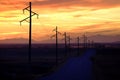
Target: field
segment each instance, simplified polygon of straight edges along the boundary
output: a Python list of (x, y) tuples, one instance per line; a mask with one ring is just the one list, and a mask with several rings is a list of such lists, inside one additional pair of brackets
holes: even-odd
[[(88, 48), (85, 49), (82, 47), (79, 48), (79, 55), (78, 54), (78, 48), (73, 44), (72, 43), (71, 47), (67, 48), (67, 51), (64, 47), (64, 44), (59, 44), (58, 51), (58, 61), (59, 67), (56, 67), (56, 55), (55, 44), (36, 44), (32, 45), (31, 63), (30, 65), (28, 62), (28, 45), (24, 44), (9, 44), (3, 45), (3, 43), (0, 47), (0, 80), (32, 80), (36, 78), (37, 77), (42, 77), (50, 74), (53, 73), (61, 67), (61, 65), (63, 65), (65, 61), (71, 58), (79, 56), (83, 55), (85, 51), (87, 51)], [(106, 76), (111, 75), (112, 78), (111, 79), (109, 78), (109, 80), (113, 80), (113, 79), (116, 74), (117, 76), (116, 77), (120, 76), (119, 74), (117, 74), (120, 70), (119, 67), (120, 61), (119, 56), (120, 58), (120, 51), (119, 47), (112, 46), (112, 48), (109, 48), (107, 43), (107, 47), (99, 45), (99, 47), (96, 43), (95, 47), (88, 47), (90, 48), (94, 48), (95, 52), (96, 50), (96, 54), (95, 56), (90, 58), (93, 64), (93, 71), (95, 80), (104, 80), (102, 79), (108, 80), (108, 76), (107, 78)], [(112, 74), (107, 74), (110, 73)]]
[(104, 48), (102, 49), (96, 49), (96, 53), (97, 53), (92, 59), (93, 65), (93, 69), (95, 77), (95, 80), (120, 80), (120, 48)]
[[(56, 57), (55, 44), (34, 44), (32, 47), (31, 60), (31, 64), (28, 64), (28, 45), (22, 44), (8, 44), (4, 45), (6, 44), (0, 46), (0, 66), (1, 76), (0, 74), (1, 79), (8, 80), (8, 79), (11, 80), (22, 80), (20, 79), (26, 80), (26, 78), (32, 79), (37, 76), (40, 76), (45, 75), (53, 71), (54, 71), (54, 70), (56, 66)], [(68, 57), (66, 59), (66, 55), (70, 57), (78, 56), (77, 55), (77, 49), (75, 48), (68, 49), (67, 54), (63, 44), (61, 44), (60, 46), (59, 44), (58, 53), (58, 58), (59, 64), (65, 63), (64, 62)], [(69, 51), (70, 49), (70, 53)], [(73, 53), (75, 54), (72, 54)]]

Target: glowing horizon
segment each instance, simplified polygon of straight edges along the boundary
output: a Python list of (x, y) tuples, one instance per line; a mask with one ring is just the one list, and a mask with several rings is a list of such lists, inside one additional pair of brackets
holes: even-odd
[(33, 27), (32, 25), (33, 31), (33, 39), (38, 40), (44, 40), (46, 39), (51, 35), (55, 33), (51, 31), (56, 27), (54, 26), (58, 26), (60, 32), (65, 32), (77, 34), (77, 33), (81, 35), (87, 32), (87, 33), (91, 33), (88, 35), (99, 35), (97, 34), (105, 35), (109, 35), (107, 36), (114, 35), (120, 35), (120, 21), (120, 15), (119, 17), (120, 9), (120, 0), (115, 1), (113, 0), (63, 0), (59, 1), (55, 0), (26, 0), (28, 1), (21, 0), (11, 1), (13, 0), (6, 1), (8, 0), (1, 0), (0, 3), (0, 12), (1, 10), (0, 17), (0, 22), (1, 26), (0, 31), (0, 39), (19, 38), (28, 38), (28, 33), (29, 23), (25, 22), (22, 23), (22, 25), (21, 27), (19, 21), (27, 17), (28, 17), (28, 12), (25, 12), (25, 14), (22, 13), (22, 9), (28, 6), (30, 1), (32, 2), (32, 10), (38, 13), (39, 15), (39, 19), (36, 19), (36, 16), (33, 17)]

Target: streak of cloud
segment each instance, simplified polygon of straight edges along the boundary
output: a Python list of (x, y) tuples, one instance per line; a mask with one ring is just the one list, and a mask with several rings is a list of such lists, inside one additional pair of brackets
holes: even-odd
[(0, 35), (11, 35), (22, 34), (26, 34), (28, 32), (7, 32), (5, 33), (0, 33)]

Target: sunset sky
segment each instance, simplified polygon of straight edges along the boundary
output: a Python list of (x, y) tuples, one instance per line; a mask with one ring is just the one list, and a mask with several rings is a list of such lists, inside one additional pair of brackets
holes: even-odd
[(72, 36), (80, 36), (86, 33), (86, 35), (90, 36), (99, 35), (112, 36), (116, 36), (116, 35), (120, 37), (120, 0), (0, 0), (0, 39), (20, 38), (28, 38), (28, 33), (29, 23), (25, 22), (22, 23), (22, 25), (21, 27), (19, 21), (20, 21), (29, 16), (29, 13), (26, 11), (23, 15), (23, 13), (22, 9), (28, 6), (30, 1), (32, 2), (32, 11), (37, 13), (39, 14), (39, 18), (38, 20), (35, 15), (33, 18), (32, 28), (33, 30), (33, 35), (32, 35), (34, 40), (43, 40), (47, 39), (52, 35), (55, 33), (51, 31), (56, 27), (54, 26), (58, 26), (59, 31), (63, 33), (63, 32), (72, 33)]

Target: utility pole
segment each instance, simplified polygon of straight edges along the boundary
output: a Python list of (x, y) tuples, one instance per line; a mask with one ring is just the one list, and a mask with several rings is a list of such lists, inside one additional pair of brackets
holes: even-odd
[(72, 40), (69, 34), (68, 38), (68, 42), (69, 48), (68, 46), (69, 51), (69, 55), (71, 51), (70, 45), (71, 47), (71, 40)]
[(83, 36), (83, 43), (85, 49), (86, 47), (86, 45), (85, 34)]
[(59, 32), (58, 31), (57, 25), (56, 28), (52, 31), (55, 31), (57, 33), (51, 37), (56, 37), (56, 68), (58, 65), (58, 34), (62, 34)]
[(64, 34), (62, 35), (64, 35), (65, 47), (65, 55), (67, 58), (67, 33), (65, 31)]
[(85, 48), (87, 48), (87, 37), (84, 33), (83, 38), (84, 49)]
[(94, 40), (92, 40), (91, 43), (92, 48), (95, 48)]
[(86, 48), (88, 48), (88, 38), (89, 37), (85, 36), (85, 40)]
[(68, 37), (69, 47), (70, 49), (71, 43), (70, 45), (71, 41), (70, 34)]
[(56, 25), (56, 66), (58, 66), (58, 29)]
[(80, 44), (79, 46), (80, 42), (79, 43), (80, 39), (81, 38), (77, 37), (77, 41), (78, 45), (77, 43), (78, 49), (78, 54), (77, 55), (79, 56), (80, 49), (79, 51), (80, 46), (79, 48)]
[[(31, 46), (32, 38), (32, 16), (37, 15), (37, 19), (39, 15), (36, 13), (32, 11), (32, 4), (33, 3), (29, 2), (29, 6), (23, 9), (23, 14), (25, 10), (28, 11), (29, 11), (29, 17), (26, 18), (20, 21), (20, 26), (22, 22), (25, 21), (29, 22), (29, 42), (28, 55), (28, 63), (31, 64), (31, 48), (32, 44)], [(29, 21), (26, 20), (30, 19), (29, 20)]]
[(91, 48), (91, 40), (88, 40), (88, 48)]

